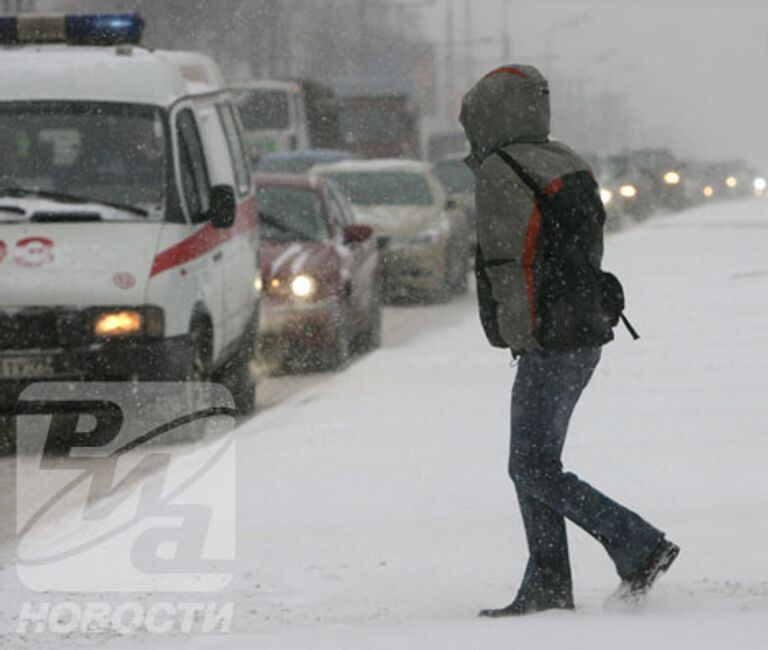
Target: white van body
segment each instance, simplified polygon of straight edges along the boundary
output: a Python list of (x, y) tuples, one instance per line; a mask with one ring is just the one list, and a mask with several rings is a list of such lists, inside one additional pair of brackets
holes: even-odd
[(260, 80), (233, 84), (236, 100), (241, 112), (250, 154), (254, 160), (265, 154), (283, 151), (310, 148), (310, 142), (306, 103), (304, 92), (299, 83), (273, 80)]
[[(214, 61), (200, 54), (149, 50), (136, 46), (76, 46), (55, 44), (0, 47), (0, 123), (7, 145), (0, 149), (0, 383), (4, 389), (41, 379), (155, 380), (213, 377), (230, 363), (256, 330), (261, 284), (257, 255), (256, 202), (238, 111)], [(211, 201), (218, 185), (233, 188), (237, 214), (229, 227), (214, 226)], [(158, 170), (143, 182), (116, 163), (136, 165), (136, 151), (127, 152), (133, 130), (148, 141), (145, 161), (135, 167), (142, 173)], [(112, 196), (138, 196), (147, 188), (158, 188), (151, 201), (136, 200), (124, 209)], [(58, 197), (58, 193), (84, 198), (81, 202)], [(16, 162), (5, 167), (4, 155)], [(76, 180), (62, 180), (68, 172)]]

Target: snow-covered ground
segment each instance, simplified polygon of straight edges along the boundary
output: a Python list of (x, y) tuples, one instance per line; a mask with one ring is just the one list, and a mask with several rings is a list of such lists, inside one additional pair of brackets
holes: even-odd
[[(619, 329), (574, 415), (565, 454), (566, 467), (641, 513), (683, 547), (678, 562), (653, 592), (643, 612), (631, 614), (604, 613), (600, 605), (618, 581), (600, 546), (573, 526), (569, 529), (578, 610), (503, 620), (477, 619), (479, 608), (506, 604), (514, 596), (527, 556), (513, 487), (506, 476), (509, 392), (515, 374), (505, 353), (487, 347), (474, 312), (468, 309), (465, 321), (395, 347), (381, 349), (344, 372), (243, 424), (238, 435), (238, 568), (236, 581), (222, 598), (237, 602), (232, 634), (186, 641), (188, 649), (329, 650), (347, 649), (486, 650), (517, 648), (641, 649), (666, 648), (758, 649), (768, 647), (768, 324), (768, 201), (720, 204), (656, 220), (608, 239), (605, 267), (620, 275), (628, 295), (628, 314), (643, 338), (637, 343)], [(173, 646), (182, 639), (145, 636), (121, 640), (142, 648)], [(78, 643), (76, 636), (55, 645)]]

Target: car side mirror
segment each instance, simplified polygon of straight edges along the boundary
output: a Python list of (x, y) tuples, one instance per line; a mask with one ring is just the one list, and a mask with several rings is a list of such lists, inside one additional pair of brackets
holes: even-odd
[(217, 185), (211, 188), (210, 195), (210, 206), (209, 210), (210, 222), (214, 227), (219, 229), (230, 228), (234, 224), (236, 215), (236, 207), (235, 192), (233, 187), (228, 185)]
[(370, 226), (363, 224), (351, 224), (344, 227), (344, 242), (347, 244), (351, 244), (364, 242), (370, 239), (373, 234), (373, 230)]

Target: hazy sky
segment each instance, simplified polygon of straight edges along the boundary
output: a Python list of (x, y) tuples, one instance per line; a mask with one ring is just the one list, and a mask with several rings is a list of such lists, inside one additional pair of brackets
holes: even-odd
[[(579, 81), (592, 92), (608, 89), (626, 94), (636, 114), (635, 137), (650, 145), (668, 144), (683, 156), (717, 159), (742, 157), (768, 171), (768, 1), (744, 0), (507, 0), (507, 20), (513, 60), (552, 68), (554, 80), (566, 76)], [(475, 45), (472, 52), (476, 62), (475, 76), (501, 62), (502, 0), (470, 0), (473, 38), (494, 37), (493, 43)], [(447, 0), (434, 0), (434, 7), (420, 10), (424, 30), (436, 41), (445, 41), (445, 16)], [(453, 0), (457, 38), (463, 37), (465, 0)], [(462, 52), (456, 53), (461, 71)]]

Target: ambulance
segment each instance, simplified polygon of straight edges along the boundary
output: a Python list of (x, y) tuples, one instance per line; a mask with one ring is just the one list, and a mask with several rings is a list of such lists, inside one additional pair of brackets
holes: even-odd
[(239, 114), (216, 63), (199, 53), (150, 50), (140, 45), (144, 20), (137, 14), (0, 17), (0, 340), (0, 402), (11, 403), (25, 385), (40, 380), (153, 381), (197, 380), (219, 381), (230, 389), (241, 412), (254, 409), (256, 384), (251, 372), (261, 293), (254, 189)]

